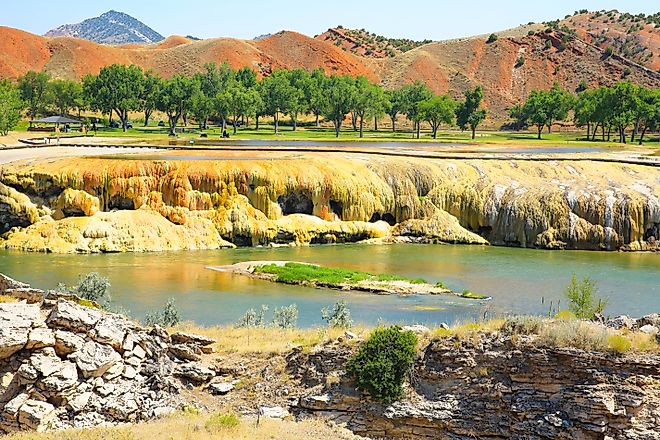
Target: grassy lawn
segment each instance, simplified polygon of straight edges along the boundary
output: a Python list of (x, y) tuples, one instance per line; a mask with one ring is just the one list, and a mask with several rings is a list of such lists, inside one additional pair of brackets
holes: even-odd
[(411, 278), (395, 275), (390, 275), (386, 274), (376, 275), (365, 272), (319, 266), (297, 263), (287, 263), (283, 266), (272, 264), (257, 267), (254, 272), (276, 275), (276, 281), (288, 284), (313, 283), (323, 283), (332, 285), (349, 284), (356, 284), (362, 281), (386, 282), (391, 281), (404, 281), (413, 284), (427, 284), (426, 280), (419, 278)]
[[(477, 132), (477, 139), (471, 140), (470, 133), (457, 130), (439, 131), (436, 139), (432, 138), (430, 131), (422, 131), (420, 140), (415, 139), (410, 131), (399, 131), (395, 132), (385, 129), (379, 131), (365, 130), (363, 139), (359, 137), (359, 132), (353, 131), (350, 125), (344, 127), (339, 138), (335, 137), (334, 130), (330, 127), (319, 127), (299, 126), (295, 132), (288, 126), (280, 126), (279, 134), (275, 135), (273, 125), (263, 123), (258, 131), (252, 126), (238, 129), (235, 136), (230, 125), (227, 130), (232, 139), (291, 140), (311, 141), (362, 142), (377, 141), (394, 142), (398, 141), (426, 143), (436, 142), (475, 145), (483, 144), (534, 147), (563, 146), (619, 147), (623, 145), (617, 142), (586, 141), (584, 132), (580, 131), (544, 133), (542, 140), (537, 140), (535, 132), (515, 132), (486, 130)], [(172, 138), (168, 136), (168, 128), (155, 125), (144, 127), (137, 126), (128, 130), (105, 128), (97, 131), (96, 137), (128, 138), (155, 143), (168, 143)], [(195, 125), (189, 125), (185, 133), (177, 133), (178, 142), (189, 140), (203, 140), (200, 136), (201, 131)], [(222, 129), (212, 125), (209, 129), (203, 131), (211, 141), (221, 140)], [(24, 137), (43, 137), (43, 133), (27, 132), (28, 122), (22, 121), (16, 129)], [(659, 141), (657, 135), (648, 136), (645, 144)], [(629, 147), (637, 144), (628, 144)]]

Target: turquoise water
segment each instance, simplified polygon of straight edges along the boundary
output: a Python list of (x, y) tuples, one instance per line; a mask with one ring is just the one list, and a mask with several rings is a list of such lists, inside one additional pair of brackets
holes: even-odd
[[(388, 246), (342, 245), (271, 249), (248, 249), (140, 254), (67, 255), (22, 253), (0, 250), (0, 271), (40, 288), (53, 288), (60, 282), (74, 284), (80, 275), (94, 270), (111, 279), (113, 300), (137, 317), (162, 307), (169, 297), (175, 298), (183, 318), (204, 325), (235, 323), (246, 310), (265, 304), (270, 308), (295, 303), (299, 309), (299, 325), (307, 327), (321, 324), (320, 310), (341, 298), (347, 300), (356, 322), (373, 325), (380, 321), (395, 323), (417, 323), (433, 325), (511, 313), (545, 314), (551, 301), (556, 304), (572, 274), (588, 276), (597, 281), (600, 294), (609, 298), (608, 315), (627, 314), (637, 316), (660, 311), (660, 254), (609, 253), (574, 251), (557, 252), (510, 248), (437, 245), (398, 245)], [(356, 269), (379, 273), (390, 273), (423, 278), (433, 282), (442, 281), (457, 292), (466, 289), (492, 296), (492, 301), (482, 302), (447, 296), (414, 296), (406, 297), (348, 293), (276, 284), (208, 270), (207, 266), (229, 264), (248, 260), (295, 260)]]

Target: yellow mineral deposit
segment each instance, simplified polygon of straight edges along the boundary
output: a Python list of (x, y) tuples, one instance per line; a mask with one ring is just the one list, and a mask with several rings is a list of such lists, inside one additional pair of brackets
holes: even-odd
[(238, 155), (230, 160), (124, 160), (109, 158), (78, 158), (5, 165), (0, 181), (0, 203), (4, 204), (3, 247), (22, 250), (64, 252), (137, 251), (216, 248), (229, 245), (303, 244), (346, 242), (404, 236), (456, 243), (482, 244), (488, 243), (528, 247), (592, 249), (647, 249), (649, 232), (660, 223), (660, 170), (654, 167), (585, 161), (441, 160), (313, 153), (300, 157), (286, 157), (271, 160), (267, 156), (245, 159)]

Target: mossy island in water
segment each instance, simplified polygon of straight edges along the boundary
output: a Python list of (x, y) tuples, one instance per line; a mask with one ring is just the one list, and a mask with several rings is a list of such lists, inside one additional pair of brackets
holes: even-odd
[(377, 274), (340, 268), (328, 267), (314, 264), (282, 261), (250, 261), (225, 266), (209, 267), (209, 269), (222, 272), (227, 272), (273, 282), (319, 288), (326, 288), (345, 291), (360, 291), (386, 295), (394, 294), (405, 295), (423, 294), (428, 295), (452, 295), (473, 300), (490, 300), (491, 297), (469, 291), (455, 292), (448, 288), (441, 282), (433, 284), (422, 278), (411, 278), (397, 275), (385, 274)]

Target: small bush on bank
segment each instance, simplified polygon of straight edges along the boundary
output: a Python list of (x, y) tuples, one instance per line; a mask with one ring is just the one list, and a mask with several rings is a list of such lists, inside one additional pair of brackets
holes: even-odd
[(502, 328), (502, 332), (511, 335), (534, 335), (539, 334), (543, 327), (544, 322), (542, 318), (535, 316), (512, 316), (514, 317), (507, 318)]
[(593, 319), (596, 314), (602, 314), (607, 304), (607, 300), (597, 297), (597, 284), (587, 276), (579, 281), (574, 273), (570, 282), (565, 290), (565, 295), (569, 301), (569, 309), (577, 318), (586, 319)]
[(322, 319), (327, 322), (328, 326), (332, 328), (336, 328), (347, 329), (352, 327), (353, 323), (350, 310), (344, 300), (341, 300), (334, 304), (332, 311), (325, 307), (321, 311)]
[(216, 433), (222, 430), (230, 430), (236, 428), (240, 423), (238, 417), (234, 414), (215, 414), (209, 418), (209, 419), (205, 424), (205, 429), (211, 433)]
[(607, 339), (607, 343), (611, 350), (617, 353), (624, 353), (628, 351), (632, 348), (632, 343), (627, 337), (620, 335), (610, 335)]
[(550, 325), (546, 325), (542, 331), (540, 337), (543, 342), (554, 347), (569, 347), (603, 352), (608, 350), (608, 335), (607, 331), (604, 327), (588, 322), (577, 320), (559, 320)]
[(295, 328), (297, 323), (298, 317), (298, 310), (296, 304), (291, 304), (293, 305), (280, 307), (275, 309), (273, 318), (272, 325), (278, 328), (286, 329), (291, 328)]
[(145, 324), (148, 326), (158, 325), (164, 327), (172, 327), (180, 323), (180, 318), (179, 312), (175, 304), (175, 300), (171, 297), (167, 302), (162, 311), (149, 313), (145, 317)]
[(56, 287), (57, 291), (67, 294), (75, 295), (83, 300), (95, 302), (102, 305), (105, 309), (111, 301), (109, 290), (111, 285), (108, 278), (102, 276), (96, 272), (91, 272), (80, 276), (78, 285), (71, 287), (61, 283)]
[(265, 327), (265, 315), (269, 308), (265, 305), (261, 305), (259, 312), (252, 308), (247, 310), (238, 322), (236, 327), (243, 328), (255, 328), (259, 327), (261, 328)]
[(494, 43), (494, 42), (498, 40), (498, 36), (497, 35), (493, 33), (494, 34), (490, 34), (486, 42), (488, 44)]
[(375, 399), (389, 404), (401, 398), (403, 394), (403, 383), (406, 375), (412, 367), (417, 343), (417, 336), (411, 331), (402, 332), (400, 326), (393, 326), (388, 328), (375, 330), (367, 341), (362, 345), (357, 353), (349, 359), (346, 369), (349, 374), (353, 375), (359, 388), (368, 392)]

